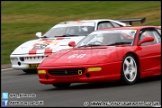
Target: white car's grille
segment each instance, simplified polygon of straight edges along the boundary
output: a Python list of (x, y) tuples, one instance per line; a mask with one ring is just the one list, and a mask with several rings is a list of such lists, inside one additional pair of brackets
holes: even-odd
[(38, 59), (43, 59), (47, 57), (45, 56), (38, 56), (36, 57), (24, 57), (25, 60)]
[(47, 56), (31, 56), (27, 57), (20, 57), (20, 60), (24, 62), (36, 61), (40, 61), (44, 60)]

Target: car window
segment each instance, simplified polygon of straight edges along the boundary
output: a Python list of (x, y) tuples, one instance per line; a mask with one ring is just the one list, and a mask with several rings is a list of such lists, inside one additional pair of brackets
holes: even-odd
[(141, 31), (141, 33), (139, 37), (139, 42), (143, 40), (145, 37), (150, 36), (154, 38), (154, 41), (153, 42), (149, 42), (143, 43), (140, 45), (143, 46), (150, 45), (160, 43), (161, 42), (161, 38), (159, 34), (158, 34), (156, 30), (150, 29), (151, 30), (147, 30)]
[(113, 26), (116, 27), (122, 27), (122, 25), (120, 25), (114, 22), (112, 22)]
[(161, 29), (157, 29), (157, 30), (160, 34), (161, 36)]
[(58, 36), (56, 37), (60, 36), (60, 37), (65, 35), (69, 36), (67, 35), (72, 36), (72, 35), (75, 36), (86, 36), (90, 33), (94, 31), (94, 26), (67, 26), (65, 27), (57, 27), (53, 28), (46, 32), (43, 36), (49, 37), (53, 37)]
[(109, 22), (101, 22), (99, 23), (97, 28), (99, 29), (97, 30), (108, 28), (113, 28), (114, 26)]
[(109, 45), (107, 46), (112, 45), (118, 45), (123, 44), (132, 45), (132, 44), (134, 40), (135, 35), (137, 31), (138, 30), (108, 30), (104, 31), (99, 31), (93, 32), (91, 33), (76, 45), (76, 47), (89, 46), (89, 45), (98, 46), (107, 45), (105, 46)]
[[(153, 31), (154, 36), (155, 34), (155, 38), (157, 42), (157, 43), (161, 43), (161, 36), (155, 31)], [(161, 33), (160, 32), (160, 34), (161, 34)]]

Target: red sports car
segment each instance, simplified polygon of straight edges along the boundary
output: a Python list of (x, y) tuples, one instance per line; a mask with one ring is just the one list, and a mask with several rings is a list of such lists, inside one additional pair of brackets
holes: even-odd
[(38, 74), (40, 83), (47, 84), (51, 84), (56, 87), (61, 88), (69, 87), (71, 83), (89, 82), (121, 81), (127, 84), (132, 84), (136, 82), (140, 78), (148, 77), (150, 76), (161, 75), (161, 28), (157, 26), (139, 26), (135, 27), (127, 27), (106, 29), (93, 32), (86, 37), (82, 40), (75, 46), (75, 42), (69, 42), (69, 46), (75, 47), (67, 50), (62, 50), (51, 55), (44, 60), (38, 67)]

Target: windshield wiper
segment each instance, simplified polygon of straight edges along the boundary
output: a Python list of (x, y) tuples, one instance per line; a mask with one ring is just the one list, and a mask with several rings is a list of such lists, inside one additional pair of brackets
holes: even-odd
[(127, 44), (131, 44), (131, 42), (117, 42), (107, 45), (108, 46), (116, 45)]
[(80, 35), (76, 35), (64, 34), (66, 35), (58, 36), (53, 36), (56, 37), (67, 37), (74, 36), (78, 36)]
[(44, 37), (40, 37), (43, 38), (47, 38), (47, 36), (42, 36)]
[(99, 46), (104, 46), (106, 45), (94, 44), (86, 44), (88, 45), (83, 45), (78, 47), (78, 48), (82, 47), (86, 47)]

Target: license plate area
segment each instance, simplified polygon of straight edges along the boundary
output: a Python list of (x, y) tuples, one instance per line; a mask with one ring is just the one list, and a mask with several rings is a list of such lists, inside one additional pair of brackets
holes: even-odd
[(28, 64), (28, 67), (31, 68), (37, 68), (39, 64)]

